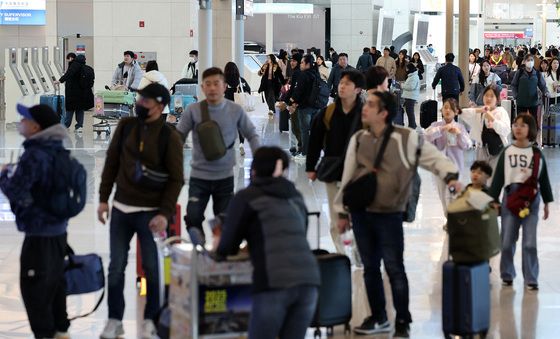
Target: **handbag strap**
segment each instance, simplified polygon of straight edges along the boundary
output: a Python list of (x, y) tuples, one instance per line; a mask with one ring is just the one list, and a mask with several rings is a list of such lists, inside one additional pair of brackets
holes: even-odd
[(244, 93), (242, 81), (240, 76), (239, 80), (238, 91), (238, 93)]
[(77, 319), (86, 317), (92, 314), (98, 309), (102, 302), (104, 298), (105, 294), (105, 286), (96, 304), (93, 309), (89, 312), (85, 314), (78, 315), (68, 319), (70, 322)]

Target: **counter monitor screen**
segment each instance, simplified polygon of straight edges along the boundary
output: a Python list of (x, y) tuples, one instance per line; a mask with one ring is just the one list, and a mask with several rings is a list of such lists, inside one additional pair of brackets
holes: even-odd
[(24, 1), (0, 1), (0, 25), (46, 25), (46, 0), (26, 0)]

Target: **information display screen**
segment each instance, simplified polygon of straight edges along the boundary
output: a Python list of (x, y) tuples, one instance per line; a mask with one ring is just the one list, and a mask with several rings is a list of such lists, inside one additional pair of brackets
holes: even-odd
[(0, 25), (46, 25), (46, 0), (0, 0)]

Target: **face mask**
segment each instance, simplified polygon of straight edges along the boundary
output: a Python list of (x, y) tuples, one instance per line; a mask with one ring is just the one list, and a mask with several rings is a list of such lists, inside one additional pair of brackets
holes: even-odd
[(136, 109), (136, 113), (139, 119), (140, 118), (142, 120), (146, 120), (148, 117), (149, 113), (149, 109), (143, 106), (139, 105), (137, 105), (135, 109)]
[(530, 69), (532, 69), (534, 65), (534, 62), (532, 61), (530, 62), (526, 62), (526, 67)]
[(190, 64), (191, 63), (195, 63), (196, 61), (194, 57), (189, 57)]

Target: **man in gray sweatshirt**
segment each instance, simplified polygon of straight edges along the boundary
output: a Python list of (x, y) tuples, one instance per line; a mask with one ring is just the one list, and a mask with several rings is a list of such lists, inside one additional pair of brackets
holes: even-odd
[(260, 142), (255, 127), (242, 107), (224, 98), (226, 87), (224, 74), (221, 69), (213, 67), (205, 70), (202, 76), (202, 90), (205, 95), (208, 106), (209, 118), (218, 124), (227, 150), (224, 156), (216, 160), (207, 160), (200, 144), (200, 139), (196, 127), (202, 122), (201, 111), (201, 102), (188, 106), (177, 127), (178, 131), (186, 138), (191, 131), (193, 132), (193, 146), (189, 184), (189, 196), (185, 220), (187, 228), (198, 228), (203, 235), (202, 224), (204, 220), (204, 213), (210, 198), (212, 196), (214, 216), (219, 216), (225, 212), (233, 195), (234, 185), (233, 168), (236, 162), (236, 155), (233, 147), (239, 131), (249, 142), (253, 154), (259, 146)]

